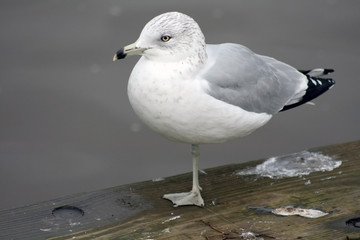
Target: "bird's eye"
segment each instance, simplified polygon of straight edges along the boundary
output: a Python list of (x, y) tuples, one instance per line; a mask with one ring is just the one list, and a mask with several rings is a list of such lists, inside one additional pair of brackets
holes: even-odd
[(163, 35), (163, 37), (162, 35), (160, 39), (162, 40), (160, 41), (167, 42), (171, 39), (171, 36), (167, 35)]

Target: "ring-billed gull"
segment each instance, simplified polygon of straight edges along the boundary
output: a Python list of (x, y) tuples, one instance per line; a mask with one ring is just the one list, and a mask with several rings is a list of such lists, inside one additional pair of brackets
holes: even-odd
[(332, 69), (317, 69), (306, 71), (300, 71), (273, 58), (256, 54), (246, 47), (238, 44), (229, 43), (214, 45), (205, 43), (205, 38), (198, 24), (190, 17), (184, 14), (176, 12), (170, 12), (159, 15), (146, 24), (136, 42), (123, 48), (116, 53), (113, 60), (122, 59), (129, 55), (138, 55), (142, 56), (132, 71), (128, 84), (128, 97), (135, 112), (145, 124), (155, 131), (172, 140), (191, 144), (192, 148), (193, 168), (193, 186), (190, 192), (170, 194), (165, 194), (163, 197), (172, 201), (174, 206), (187, 205), (205, 206), (201, 196), (198, 178), (199, 144), (224, 142), (234, 138), (246, 136), (269, 121), (275, 113), (295, 107), (311, 100), (331, 88), (335, 82), (331, 79), (318, 78), (333, 71)]

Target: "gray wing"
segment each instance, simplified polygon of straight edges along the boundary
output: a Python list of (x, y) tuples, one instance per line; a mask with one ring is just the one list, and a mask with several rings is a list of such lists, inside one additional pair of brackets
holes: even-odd
[(217, 99), (239, 107), (250, 112), (274, 114), (280, 111), (286, 105), (299, 100), (305, 93), (307, 86), (307, 81), (305, 76), (292, 67), (286, 64), (269, 57), (258, 55), (254, 53), (249, 49), (239, 44), (231, 44), (207, 45), (208, 62), (199, 76), (204, 79), (209, 83), (208, 94)]

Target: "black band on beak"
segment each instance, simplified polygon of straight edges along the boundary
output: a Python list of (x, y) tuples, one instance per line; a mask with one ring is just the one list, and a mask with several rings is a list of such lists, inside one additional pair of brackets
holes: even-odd
[(128, 55), (124, 53), (124, 48), (123, 48), (119, 50), (118, 50), (116, 54), (116, 59), (122, 59), (126, 57)]

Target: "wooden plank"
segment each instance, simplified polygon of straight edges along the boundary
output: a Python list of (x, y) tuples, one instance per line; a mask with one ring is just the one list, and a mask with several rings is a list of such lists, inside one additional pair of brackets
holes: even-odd
[(132, 193), (128, 186), (122, 186), (88, 193), (81, 193), (29, 206), (22, 207), (14, 209), (0, 211), (0, 239), (43, 239), (48, 237), (65, 235), (85, 229), (121, 222), (133, 215), (152, 207), (151, 204), (138, 194)]
[[(347, 225), (346, 220), (360, 218), (359, 198), (360, 194), (360, 141), (324, 147), (310, 150), (333, 156), (342, 161), (342, 165), (333, 171), (313, 173), (306, 177), (306, 181), (301, 177), (274, 179), (234, 175), (235, 171), (259, 164), (262, 160), (239, 164), (228, 165), (205, 170), (207, 174), (201, 174), (200, 178), (205, 204), (204, 208), (192, 206), (173, 208), (170, 202), (160, 198), (164, 193), (188, 191), (191, 184), (191, 173), (170, 177), (158, 182), (148, 181), (87, 193), (78, 194), (26, 207), (0, 211), (0, 239), (115, 239), (253, 239), (239, 236), (248, 232), (256, 233), (260, 239), (360, 239), (360, 222)], [(261, 206), (272, 208), (289, 205), (290, 204), (310, 208), (317, 207), (330, 214), (321, 218), (311, 219), (297, 216), (283, 217), (266, 212), (251, 209), (250, 206)], [(310, 180), (311, 184), (304, 184)], [(60, 206), (73, 206), (63, 208)]]

